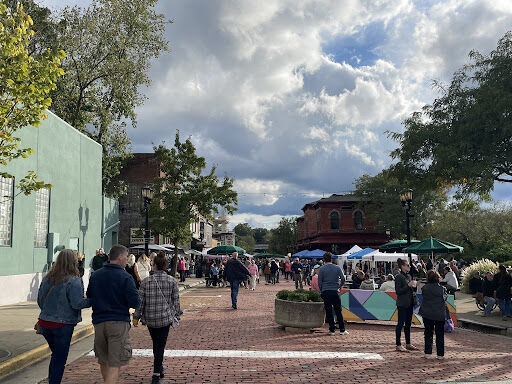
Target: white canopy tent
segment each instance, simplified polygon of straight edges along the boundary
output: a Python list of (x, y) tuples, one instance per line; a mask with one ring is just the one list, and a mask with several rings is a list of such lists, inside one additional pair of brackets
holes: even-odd
[[(367, 254), (362, 257), (362, 261), (385, 262), (396, 262), (399, 258), (404, 260), (408, 260), (408, 253), (384, 253), (377, 250), (377, 251)], [(411, 254), (412, 260), (417, 261), (419, 256), (415, 254)]]
[(338, 255), (338, 265), (343, 266), (343, 263), (347, 261), (348, 256), (361, 250), (363, 249), (357, 245), (355, 245), (343, 254), (342, 255)]

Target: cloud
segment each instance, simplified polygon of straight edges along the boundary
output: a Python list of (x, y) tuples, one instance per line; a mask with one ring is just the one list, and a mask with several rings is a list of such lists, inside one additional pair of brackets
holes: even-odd
[[(400, 131), (403, 118), (437, 96), (431, 85), (432, 79), (448, 80), (454, 71), (466, 62), (468, 52), (472, 49), (489, 52), (512, 24), (512, 2), (508, 0), (449, 0), (430, 2), (415, 0), (271, 0), (260, 2), (249, 0), (167, 0), (158, 2), (159, 10), (175, 22), (165, 31), (172, 50), (154, 63), (150, 73), (153, 83), (146, 91), (149, 100), (138, 111), (138, 128), (129, 132), (135, 151), (151, 151), (151, 143), (171, 142), (177, 128), (185, 138), (190, 135), (199, 153), (218, 166), (219, 173), (235, 177), (240, 203), (235, 220), (245, 218), (267, 225), (283, 215), (300, 214), (300, 209), (307, 200), (323, 194), (351, 190), (354, 179), (364, 173), (375, 174), (390, 163), (389, 153), (395, 145), (385, 134), (385, 130)], [(507, 196), (501, 188), (495, 196)]]
[(247, 223), (253, 228), (265, 228), (269, 229), (277, 227), (277, 226), (283, 217), (288, 218), (288, 219), (298, 217), (295, 215), (284, 216), (278, 215), (266, 215), (246, 213), (240, 214), (235, 214), (229, 218), (229, 228), (232, 229), (238, 224), (243, 223)]

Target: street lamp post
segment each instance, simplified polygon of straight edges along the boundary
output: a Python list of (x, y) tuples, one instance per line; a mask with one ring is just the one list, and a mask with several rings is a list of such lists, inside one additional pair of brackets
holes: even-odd
[(153, 195), (153, 190), (150, 186), (146, 185), (141, 189), (141, 195), (144, 203), (145, 219), (145, 234), (144, 238), (145, 244), (145, 252), (146, 256), (149, 256), (149, 242), (150, 238), (149, 221), (149, 209)]
[[(410, 217), (413, 217), (414, 215), (410, 213), (412, 206), (413, 196), (414, 198), (412, 189), (408, 189), (408, 190), (400, 194), (400, 200), (403, 208), (404, 208), (406, 215), (406, 228), (407, 242), (407, 246), (411, 246), (410, 223)], [(409, 263), (412, 263), (411, 257), (411, 253), (408, 253)]]

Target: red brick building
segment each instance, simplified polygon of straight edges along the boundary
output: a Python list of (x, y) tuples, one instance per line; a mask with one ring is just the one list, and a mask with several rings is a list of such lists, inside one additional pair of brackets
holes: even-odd
[(338, 254), (343, 253), (356, 244), (362, 247), (377, 247), (388, 241), (385, 232), (376, 228), (377, 223), (371, 221), (366, 217), (361, 199), (353, 195), (335, 195), (306, 204), (302, 209), (304, 216), (297, 218), (298, 230), (298, 250), (309, 249), (320, 249)]

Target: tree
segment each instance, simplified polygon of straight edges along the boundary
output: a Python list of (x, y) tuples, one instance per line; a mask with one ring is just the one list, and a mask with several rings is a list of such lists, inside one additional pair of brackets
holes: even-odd
[(226, 176), (221, 180), (215, 175), (216, 167), (212, 167), (208, 173), (204, 173), (206, 166), (206, 159), (197, 155), (193, 144), (190, 138), (183, 142), (180, 141), (179, 131), (175, 137), (174, 147), (168, 148), (163, 144), (153, 147), (160, 166), (160, 171), (163, 175), (155, 179), (153, 184), (155, 191), (153, 202), (150, 209), (151, 225), (154, 231), (169, 238), (175, 249), (172, 274), (176, 273), (178, 245), (191, 239), (190, 224), (198, 219), (198, 215), (211, 218), (213, 213), (217, 213), (219, 206), (224, 207), (231, 215), (237, 207), (237, 193), (233, 189), (234, 180)]
[(253, 235), (253, 230), (248, 223), (239, 223), (234, 227), (235, 237), (235, 244), (240, 247), (244, 248), (249, 254), (254, 251), (255, 241)]
[(269, 230), (265, 228), (255, 228), (253, 231), (253, 236), (256, 243), (257, 244), (263, 244), (267, 242), (268, 240), (268, 238)]
[[(4, 2), (0, 0), (0, 165), (4, 167), (13, 160), (19, 158), (25, 158), (35, 151), (30, 148), (22, 148), (21, 139), (17, 134), (24, 127), (31, 125), (37, 127), (43, 119), (48, 118), (44, 111), (50, 107), (52, 100), (49, 96), (50, 92), (56, 87), (56, 81), (63, 73), (60, 64), (65, 52), (61, 51), (54, 54), (49, 51), (43, 52), (37, 60), (29, 55), (29, 48), (34, 32), (32, 28), (33, 22), (30, 16), (24, 10), (22, 5), (18, 4), (15, 10), (8, 11)], [(29, 171), (27, 175), (19, 181), (18, 186), (21, 192), (27, 195), (35, 190), (51, 186), (39, 180), (34, 171)], [(14, 177), (7, 172), (0, 170), (0, 176), (7, 178)]]
[(364, 175), (355, 180), (355, 195), (362, 199), (361, 207), (369, 219), (377, 222), (378, 229), (383, 231), (389, 229), (393, 238), (401, 238), (405, 236), (404, 213), (399, 198), (400, 193), (409, 188), (414, 190), (413, 211), (414, 216), (411, 221), (411, 233), (412, 237), (418, 238), (424, 225), (432, 221), (436, 214), (445, 207), (447, 199), (445, 190), (441, 188), (435, 188), (434, 185), (418, 178), (408, 177), (405, 171), (395, 167), (391, 167), (374, 176)]
[(271, 230), (270, 232), (269, 251), (272, 253), (276, 253), (285, 255), (293, 250), (297, 242), (298, 227), (295, 219), (283, 217), (279, 223), (277, 228)]
[(253, 236), (253, 231), (251, 227), (248, 223), (238, 223), (234, 228), (235, 235), (242, 236)]
[(496, 49), (488, 55), (483, 55), (476, 51), (470, 53), (470, 63), (458, 70), (447, 87), (437, 84), (442, 94), (430, 105), (424, 106), (422, 111), (413, 113), (404, 123), (405, 131), (401, 133), (391, 133), (392, 137), (399, 142), (399, 148), (392, 153), (392, 157), (398, 160), (400, 165), (408, 169), (411, 174), (421, 175), (436, 181), (437, 185), (445, 187), (457, 186), (458, 197), (475, 194), (486, 198), (496, 182), (512, 183), (512, 81), (512, 33), (508, 32), (499, 41)]
[(66, 73), (59, 81), (57, 89), (52, 92), (54, 112), (74, 127), (83, 132), (103, 146), (103, 192), (116, 198), (125, 192), (125, 185), (117, 178), (124, 162), (130, 155), (130, 142), (126, 130), (127, 123), (136, 128), (136, 107), (142, 105), (145, 99), (142, 89), (150, 84), (148, 73), (151, 61), (168, 49), (164, 34), (166, 21), (163, 15), (154, 11), (157, 0), (93, 0), (91, 5), (84, 9), (77, 7), (65, 8), (56, 22), (58, 33), (56, 44), (66, 50), (67, 56), (62, 65)]

